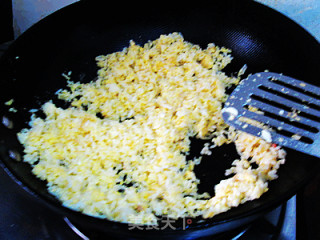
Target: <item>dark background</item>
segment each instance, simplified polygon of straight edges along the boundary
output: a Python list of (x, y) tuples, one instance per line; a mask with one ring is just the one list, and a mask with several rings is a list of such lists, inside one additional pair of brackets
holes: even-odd
[(13, 34), (12, 7), (12, 1), (10, 0), (0, 0), (0, 44), (8, 41), (13, 40)]

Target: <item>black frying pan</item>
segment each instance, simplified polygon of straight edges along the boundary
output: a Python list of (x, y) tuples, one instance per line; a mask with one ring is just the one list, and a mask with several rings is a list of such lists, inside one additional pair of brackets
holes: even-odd
[[(30, 173), (31, 168), (26, 164), (13, 159), (23, 155), (23, 147), (17, 142), (16, 133), (26, 127), (31, 115), (28, 110), (32, 108), (38, 108), (45, 102), (54, 97), (54, 92), (65, 87), (66, 81), (60, 74), (72, 71), (72, 79), (76, 81), (87, 82), (95, 78), (97, 69), (94, 58), (98, 55), (122, 50), (132, 38), (138, 45), (157, 38), (162, 34), (181, 32), (186, 40), (204, 47), (211, 42), (233, 49), (234, 61), (224, 70), (229, 74), (235, 74), (244, 64), (248, 65), (248, 74), (266, 70), (279, 72), (320, 86), (318, 70), (320, 66), (320, 44), (297, 24), (273, 10), (252, 1), (227, 0), (221, 1), (211, 1), (210, 5), (197, 2), (180, 7), (162, 6), (159, 2), (148, 6), (138, 4), (130, 6), (123, 4), (123, 6), (107, 5), (93, 0), (76, 3), (57, 12), (38, 23), (16, 40), (0, 61), (0, 114), (13, 122), (13, 127), (0, 126), (1, 144), (0, 148), (1, 164), (8, 174), (27, 191), (79, 225), (97, 231), (114, 234), (118, 237), (167, 238), (183, 239), (214, 234), (231, 229), (254, 220), (260, 215), (275, 207), (295, 194), (310, 178), (320, 166), (320, 160), (288, 149), (287, 162), (280, 169), (278, 179), (270, 183), (270, 190), (259, 199), (244, 204), (227, 212), (206, 220), (196, 219), (184, 231), (181, 225), (175, 230), (168, 228), (162, 231), (156, 230), (128, 230), (128, 225), (92, 217), (76, 212), (62, 206), (58, 200), (47, 192), (46, 183), (39, 180)], [(230, 165), (236, 154), (232, 145), (227, 145), (215, 150), (215, 159), (205, 158), (196, 169), (196, 174), (201, 180), (198, 191), (208, 191), (212, 193), (214, 185), (224, 178), (224, 172)], [(199, 155), (199, 141), (194, 140), (192, 146), (192, 155)], [(3, 103), (13, 98), (15, 103), (11, 106), (7, 106)], [(65, 104), (55, 99), (55, 103), (64, 108)], [(19, 110), (15, 113), (9, 111), (10, 107)]]

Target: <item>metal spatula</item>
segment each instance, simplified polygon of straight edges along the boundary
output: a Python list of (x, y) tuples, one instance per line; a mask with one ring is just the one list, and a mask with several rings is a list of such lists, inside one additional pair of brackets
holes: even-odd
[(266, 140), (267, 141), (302, 152), (318, 157), (320, 157), (320, 88), (302, 81), (277, 73), (267, 72), (261, 72), (250, 76), (239, 84), (228, 98), (222, 111), (223, 117), (226, 123), (238, 129)]

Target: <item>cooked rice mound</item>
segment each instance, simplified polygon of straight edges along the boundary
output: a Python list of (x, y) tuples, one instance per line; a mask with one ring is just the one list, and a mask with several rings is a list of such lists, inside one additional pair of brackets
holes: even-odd
[[(157, 216), (166, 215), (171, 218), (202, 216), (208, 218), (237, 206), (249, 200), (257, 199), (269, 189), (267, 181), (277, 178), (277, 170), (284, 161), (285, 151), (258, 138), (236, 131), (225, 124), (222, 118), (221, 109), (227, 97), (225, 89), (239, 82), (240, 77), (230, 77), (221, 71), (231, 61), (230, 50), (210, 44), (203, 50), (198, 46), (185, 41), (180, 33), (172, 33), (140, 46), (131, 41), (129, 47), (117, 52), (96, 58), (99, 68), (97, 80), (88, 83), (68, 82), (68, 90), (58, 90), (58, 97), (70, 103), (70, 107), (66, 109), (59, 108), (50, 101), (43, 105), (42, 110), (46, 115), (45, 119), (33, 115), (30, 123), (31, 129), (23, 129), (17, 136), (25, 148), (24, 161), (32, 165), (34, 174), (47, 182), (49, 191), (62, 201), (63, 205), (90, 215), (117, 221), (144, 224), (157, 224)], [(193, 171), (195, 164), (201, 164), (199, 159), (189, 159), (191, 136), (203, 139), (212, 139), (212, 144), (204, 146), (203, 154), (211, 154), (210, 149), (231, 142), (235, 143), (240, 156), (225, 173), (231, 176), (215, 186), (215, 195), (211, 197), (208, 193), (200, 194), (197, 191), (198, 180)], [(252, 168), (251, 163), (257, 163), (258, 167)]]

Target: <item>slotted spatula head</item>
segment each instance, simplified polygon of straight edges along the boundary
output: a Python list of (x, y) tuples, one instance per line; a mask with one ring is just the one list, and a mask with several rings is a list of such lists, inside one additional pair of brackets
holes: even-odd
[(320, 88), (302, 81), (277, 73), (267, 72), (262, 72), (251, 75), (246, 79), (242, 80), (229, 97), (222, 111), (223, 117), (226, 123), (240, 130), (256, 136), (262, 138), (267, 141), (318, 157), (320, 157)]

